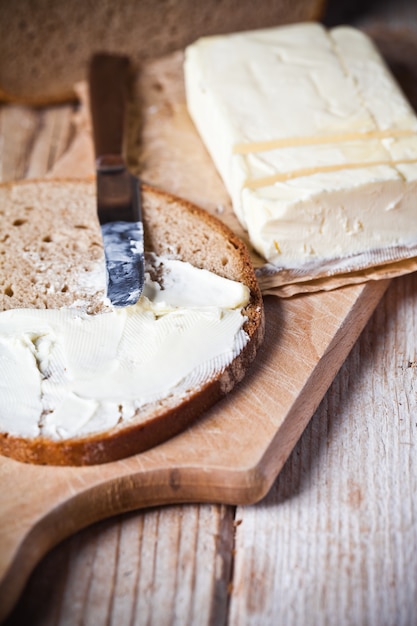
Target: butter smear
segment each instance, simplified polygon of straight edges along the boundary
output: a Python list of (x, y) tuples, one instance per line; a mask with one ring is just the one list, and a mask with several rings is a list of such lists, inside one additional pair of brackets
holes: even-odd
[(249, 301), (249, 291), (246, 286), (182, 262), (154, 257), (142, 297), (136, 305), (96, 315), (88, 315), (74, 309), (15, 309), (0, 313), (0, 431), (16, 436), (33, 437), (40, 436), (55, 440), (77, 437), (110, 429), (120, 423), (134, 419), (142, 408), (170, 397), (185, 398), (189, 390), (193, 391), (227, 366), (241, 351), (248, 339), (243, 327), (245, 320), (242, 309)]

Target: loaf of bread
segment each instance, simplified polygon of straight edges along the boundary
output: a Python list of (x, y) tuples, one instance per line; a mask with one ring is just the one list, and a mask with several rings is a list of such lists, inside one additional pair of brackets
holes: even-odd
[(106, 0), (98, 2), (71, 0), (20, 0), (16, 2), (0, 0), (0, 99), (38, 104), (48, 104), (74, 98), (73, 84), (86, 76), (86, 65), (92, 53), (99, 51), (117, 52), (130, 55), (137, 62), (183, 48), (199, 36), (300, 21), (318, 19), (322, 12), (323, 0), (265, 0), (258, 4), (249, 0), (208, 0), (201, 2), (190, 0), (175, 0), (155, 2), (151, 0), (125, 0), (121, 2)]
[[(60, 465), (82, 465), (108, 462), (143, 451), (180, 432), (242, 379), (262, 340), (264, 324), (262, 300), (254, 272), (245, 246), (227, 227), (204, 211), (183, 200), (143, 184), (142, 192), (145, 234), (145, 250), (164, 258), (177, 259), (246, 285), (249, 298), (241, 313), (244, 317), (243, 329), (246, 338), (240, 350), (227, 365), (190, 387), (181, 395), (170, 394), (147, 404), (127, 420), (116, 420), (114, 427), (80, 435), (50, 437), (41, 431), (33, 436), (18, 433), (19, 428), (5, 429), (4, 424), (10, 423), (12, 407), (3, 388), (0, 422), (4, 426), (0, 435), (0, 453), (24, 462)], [(105, 319), (107, 305), (103, 287), (103, 253), (95, 203), (95, 185), (93, 180), (52, 180), (24, 181), (1, 185), (2, 231), (0, 248), (1, 310), (7, 316), (22, 309), (79, 308), (82, 312), (99, 313), (87, 317)], [(37, 352), (38, 366), (42, 372), (42, 359)], [(49, 418), (47, 406), (43, 418), (46, 425)], [(36, 343), (37, 339), (32, 333), (30, 341)], [(22, 395), (28, 391), (22, 387)]]

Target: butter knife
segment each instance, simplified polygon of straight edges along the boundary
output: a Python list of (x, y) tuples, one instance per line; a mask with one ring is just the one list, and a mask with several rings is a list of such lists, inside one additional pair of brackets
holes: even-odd
[(96, 165), (97, 209), (103, 240), (107, 274), (107, 296), (116, 308), (136, 304), (142, 292), (144, 283), (144, 236), (142, 219), (140, 181), (128, 171), (123, 155), (127, 101), (129, 96), (129, 85), (131, 70), (128, 57), (109, 54), (96, 54), (91, 59), (89, 71), (90, 107), (91, 111)]

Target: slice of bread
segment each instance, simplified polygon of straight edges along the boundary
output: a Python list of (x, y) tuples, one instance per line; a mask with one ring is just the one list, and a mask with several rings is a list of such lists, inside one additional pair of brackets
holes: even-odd
[[(143, 409), (128, 423), (122, 423), (107, 431), (70, 439), (52, 440), (39, 436), (32, 438), (0, 433), (0, 453), (23, 462), (58, 465), (86, 465), (113, 461), (146, 450), (177, 434), (235, 386), (244, 376), (263, 338), (264, 322), (262, 299), (246, 247), (224, 224), (203, 210), (183, 200), (143, 184), (142, 191), (146, 250), (185, 261), (246, 285), (250, 291), (250, 301), (242, 312), (246, 319), (243, 329), (250, 338), (236, 358), (224, 369), (196, 388), (189, 391), (184, 399), (168, 397)], [(95, 184), (93, 180), (45, 180), (41, 181), (24, 181), (0, 185), (0, 204), (2, 215), (0, 242), (0, 269), (1, 291), (0, 310), (15, 308), (55, 308), (76, 305), (94, 314), (105, 310), (106, 302), (103, 292), (92, 293), (81, 285), (102, 284), (97, 279), (97, 267), (104, 260), (95, 202)], [(0, 411), (9, 411), (9, 406), (1, 406)], [(83, 278), (80, 285), (80, 267)]]
[(264, 0), (255, 4), (252, 0), (206, 0), (200, 3), (193, 0), (171, 0), (163, 3), (152, 0), (126, 0), (122, 3), (106, 0), (92, 3), (75, 0), (20, 0), (16, 2), (0, 0), (0, 98), (34, 104), (48, 104), (74, 98), (73, 84), (85, 78), (88, 59), (95, 51), (106, 51), (127, 54), (137, 63), (183, 48), (197, 38), (204, 35), (237, 31), (293, 22), (319, 19), (323, 12), (324, 0)]

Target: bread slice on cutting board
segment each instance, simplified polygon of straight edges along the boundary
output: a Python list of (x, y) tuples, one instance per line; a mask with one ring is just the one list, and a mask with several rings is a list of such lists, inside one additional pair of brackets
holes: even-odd
[[(114, 426), (79, 436), (75, 433), (68, 437), (50, 437), (43, 433), (30, 436), (8, 431), (0, 432), (0, 453), (24, 462), (58, 465), (85, 465), (113, 461), (145, 450), (178, 433), (234, 387), (244, 376), (263, 338), (264, 322), (262, 299), (246, 247), (228, 228), (215, 218), (188, 202), (143, 184), (142, 194), (145, 234), (145, 250), (164, 258), (177, 259), (246, 285), (249, 291), (249, 300), (242, 312), (247, 339), (240, 350), (227, 365), (196, 384), (180, 397), (170, 394), (137, 410), (133, 418), (116, 422)], [(0, 185), (0, 210), (2, 214), (0, 245), (0, 312), (21, 309), (57, 309), (78, 307), (81, 311), (105, 316), (109, 306), (104, 294), (102, 277), (103, 253), (95, 203), (95, 184), (93, 180), (52, 180), (22, 181)], [(0, 415), (10, 420), (10, 407), (6, 403), (0, 407)]]

